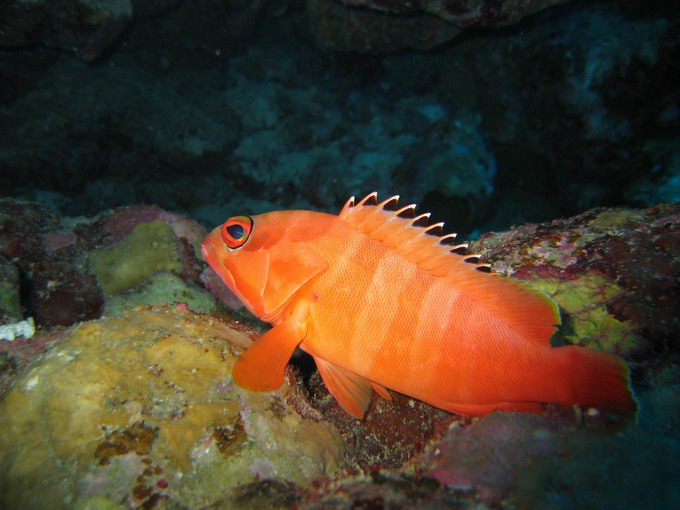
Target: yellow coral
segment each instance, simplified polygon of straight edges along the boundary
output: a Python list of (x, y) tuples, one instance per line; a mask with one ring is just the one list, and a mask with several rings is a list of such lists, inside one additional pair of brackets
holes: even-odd
[[(82, 324), (13, 386), (0, 403), (0, 508), (34, 508), (91, 507), (101, 501), (121, 501), (124, 496), (140, 506), (154, 491), (170, 498), (177, 507), (203, 507), (223, 497), (229, 487), (255, 480), (258, 475), (278, 476), (301, 484), (331, 473), (343, 465), (343, 446), (338, 432), (330, 425), (307, 420), (286, 404), (291, 388), (285, 384), (279, 392), (257, 394), (234, 388), (229, 381), (235, 353), (251, 341), (214, 318), (168, 307), (140, 307), (117, 316)], [(155, 483), (162, 478), (164, 487), (159, 489)]]
[(182, 270), (182, 264), (176, 248), (176, 239), (171, 227), (162, 221), (159, 220), (138, 225), (126, 238), (114, 245), (97, 249), (90, 253), (89, 258), (90, 265), (106, 295), (116, 294), (138, 286), (148, 277), (156, 271), (163, 271), (179, 274)]

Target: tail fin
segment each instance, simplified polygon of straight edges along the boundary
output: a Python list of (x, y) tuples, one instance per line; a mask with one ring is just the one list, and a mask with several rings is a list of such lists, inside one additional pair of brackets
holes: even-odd
[(566, 371), (565, 377), (569, 382), (564, 402), (558, 402), (564, 405), (577, 404), (583, 408), (591, 407), (629, 417), (635, 417), (637, 410), (637, 403), (633, 396), (630, 385), (629, 368), (623, 359), (614, 355), (577, 346), (555, 347), (548, 352), (556, 357), (561, 368)]

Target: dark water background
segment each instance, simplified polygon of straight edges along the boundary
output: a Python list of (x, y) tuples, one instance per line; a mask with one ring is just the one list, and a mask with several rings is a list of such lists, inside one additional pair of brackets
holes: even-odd
[(148, 202), (195, 217), (210, 227), (232, 214), (284, 208), (310, 208), (336, 212), (350, 195), (400, 194), (447, 222), (448, 228), (465, 234), (572, 215), (596, 206), (641, 206), (677, 200), (680, 195), (680, 94), (678, 8), (671, 2), (574, 2), (546, 10), (504, 29), (474, 29), (429, 51), (402, 50), (378, 56), (321, 49), (302, 1), (260, 11), (253, 19), (241, 19), (221, 1), (181, 2), (168, 12), (135, 20), (97, 60), (86, 63), (65, 52), (38, 46), (0, 50), (0, 125), (0, 194), (48, 203), (64, 214), (89, 216), (110, 207)]

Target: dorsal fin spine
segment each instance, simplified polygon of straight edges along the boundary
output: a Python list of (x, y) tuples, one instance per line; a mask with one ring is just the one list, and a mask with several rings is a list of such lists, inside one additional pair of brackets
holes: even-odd
[(355, 197), (351, 196), (344, 205), (339, 215), (342, 216), (348, 213), (348, 212), (351, 208), (355, 207)]
[(433, 233), (430, 231), (436, 231), (443, 232), (444, 222), (439, 222), (428, 226), (424, 228), (424, 233), (431, 236), (435, 236), (439, 238), (438, 243), (440, 238), (441, 240), (441, 234), (439, 235)]
[(402, 216), (405, 212), (410, 210), (411, 217), (412, 217), (416, 207), (416, 204), (410, 204), (395, 211), (395, 215), (399, 217), (403, 217)]
[[(376, 207), (383, 210), (387, 212), (391, 212), (395, 210), (388, 207), (395, 207), (398, 202), (399, 198), (399, 195), (395, 195), (391, 197), (378, 204)], [(392, 204), (392, 206), (389, 205)]]
[[(409, 225), (409, 226), (414, 227), (422, 227), (426, 225), (431, 215), (431, 213), (427, 212), (429, 213), (424, 213), (417, 216), (410, 220)], [(422, 223), (424, 221), (425, 225), (418, 225), (418, 223)]]
[(377, 192), (372, 192), (361, 200), (355, 207), (361, 207), (365, 205), (367, 205), (368, 200), (372, 200), (374, 203), (373, 205), (377, 204)]
[(449, 241), (453, 241), (456, 239), (457, 235), (456, 233), (449, 233), (451, 234), (446, 234), (440, 237), (438, 241), (439, 244), (443, 246), (447, 246), (449, 245)]

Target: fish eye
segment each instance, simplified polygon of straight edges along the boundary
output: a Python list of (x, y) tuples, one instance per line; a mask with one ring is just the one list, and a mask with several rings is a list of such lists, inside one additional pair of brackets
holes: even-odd
[(223, 242), (231, 249), (235, 249), (239, 248), (245, 244), (249, 237), (253, 227), (253, 220), (248, 216), (236, 216), (227, 220), (223, 225), (221, 229), (221, 234)]

